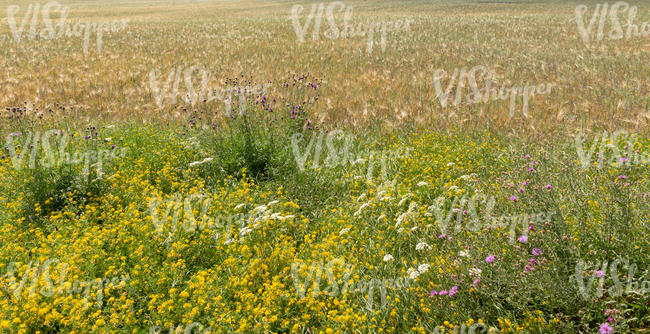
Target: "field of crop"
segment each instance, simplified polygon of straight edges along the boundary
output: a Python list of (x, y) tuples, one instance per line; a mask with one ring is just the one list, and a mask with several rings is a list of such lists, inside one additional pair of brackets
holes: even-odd
[(650, 333), (650, 241), (650, 2), (626, 2), (357, 0), (335, 1), (188, 0), (0, 1), (0, 139), (0, 333)]

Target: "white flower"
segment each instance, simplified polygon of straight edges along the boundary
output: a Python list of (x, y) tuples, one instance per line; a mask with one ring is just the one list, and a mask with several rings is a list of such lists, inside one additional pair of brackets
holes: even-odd
[(411, 231), (414, 231), (418, 229), (420, 227), (417, 226), (415, 226), (411, 228)]
[(213, 158), (206, 158), (200, 161), (195, 161), (190, 163), (189, 166), (189, 167), (193, 167), (194, 166), (203, 164), (209, 162), (213, 160)]
[(421, 264), (418, 268), (418, 270), (419, 274), (423, 274), (423, 273), (427, 272), (430, 267), (430, 265), (428, 264)]
[(366, 193), (364, 193), (357, 198), (357, 202), (359, 202), (365, 198), (366, 197)]
[(468, 257), (469, 255), (468, 253), (464, 251), (460, 251), (459, 254), (459, 256), (464, 257)]
[(246, 203), (243, 203), (238, 205), (234, 208), (236, 210), (246, 205)]
[(404, 231), (404, 228), (399, 228), (398, 231), (398, 233), (400, 233)]
[(377, 220), (381, 220), (384, 219), (385, 221), (386, 218), (384, 214), (383, 214), (377, 218), (379, 219)]
[(346, 228), (342, 229), (339, 233), (339, 235), (342, 235), (347, 233), (348, 231), (349, 233), (350, 228)]
[(451, 185), (453, 186), (449, 187), (448, 191), (454, 191), (458, 189), (458, 187), (454, 185)]
[(386, 254), (388, 255), (385, 255), (383, 259), (385, 262), (389, 262), (394, 260), (393, 256), (390, 254)]
[(416, 185), (419, 186), (426, 186), (429, 184), (423, 181), (420, 182)]
[(108, 137), (104, 139), (104, 141), (109, 142), (113, 139), (110, 137)]
[(478, 268), (473, 268), (469, 270), (470, 274), (473, 276), (480, 276), (482, 272), (482, 270)]
[(430, 246), (425, 242), (421, 242), (416, 245), (416, 250), (418, 250), (418, 251), (430, 248)]
[(455, 165), (455, 163), (451, 162), (449, 163), (447, 163), (447, 167), (450, 167)]
[(412, 280), (418, 279), (416, 278), (421, 274), (418, 271), (413, 268), (409, 268), (407, 271), (407, 273)]
[(252, 214), (260, 213), (263, 212), (267, 211), (267, 207), (266, 205), (263, 205), (259, 206), (254, 209), (253, 208)]
[(278, 200), (275, 200), (270, 202), (266, 205), (269, 206), (270, 206), (279, 202)]

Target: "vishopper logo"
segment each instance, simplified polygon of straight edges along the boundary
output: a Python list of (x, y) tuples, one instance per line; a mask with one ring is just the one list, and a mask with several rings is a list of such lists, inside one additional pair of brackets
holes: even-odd
[[(456, 196), (450, 199), (441, 196), (436, 199), (433, 204), (427, 208), (426, 216), (434, 216), (441, 234), (446, 235), (449, 231), (450, 224), (455, 215), (456, 223), (454, 227), (455, 232), (462, 230), (464, 223), (466, 229), (473, 232), (477, 232), (482, 229), (489, 228), (509, 228), (509, 240), (512, 245), (517, 235), (518, 226), (520, 236), (516, 239), (522, 242), (526, 242), (531, 223), (540, 223), (550, 221), (554, 212), (530, 214), (526, 213), (510, 215), (492, 216), (492, 212), (495, 205), (495, 199), (493, 196), (489, 197), (483, 194), (475, 194), (470, 197), (464, 195), (460, 198)], [(409, 206), (409, 211), (399, 216), (397, 220), (396, 227), (413, 211)]]
[[(235, 241), (233, 231), (233, 225), (239, 225), (238, 238), (243, 237), (258, 227), (259, 222), (265, 219), (273, 219), (284, 220), (293, 218), (293, 215), (283, 216), (279, 213), (273, 213), (270, 208), (278, 202), (274, 201), (257, 207), (248, 213), (238, 213), (226, 215), (220, 214), (210, 217), (209, 212), (212, 199), (206, 194), (193, 194), (183, 197), (178, 193), (165, 200), (159, 197), (150, 197), (149, 202), (149, 211), (157, 233), (162, 234), (166, 231), (170, 237), (181, 229), (189, 233), (206, 230), (214, 230), (214, 237), (218, 242), (223, 234), (226, 245)], [(239, 209), (244, 204), (235, 207)], [(199, 220), (195, 214), (199, 214)]]
[[(312, 40), (319, 40), (321, 23), (324, 11), (329, 28), (323, 35), (329, 39), (333, 39), (353, 37), (357, 36), (362, 37), (367, 36), (367, 54), (372, 52), (375, 39), (375, 33), (380, 37), (380, 41), (382, 52), (386, 50), (386, 41), (387, 33), (393, 31), (406, 31), (410, 30), (410, 24), (415, 21), (411, 19), (379, 22), (375, 22), (368, 24), (358, 23), (356, 27), (356, 32), (354, 26), (351, 22), (353, 7), (346, 7), (345, 3), (341, 1), (336, 1), (328, 4), (326, 11), (325, 8), (325, 3), (313, 4), (309, 13), (305, 19), (304, 23), (300, 24), (300, 15), (304, 10), (304, 6), (300, 5), (294, 5), (291, 10), (290, 18), (297, 36), (300, 43), (304, 42), (306, 33), (313, 21)], [(335, 18), (335, 12), (344, 12), (342, 29), (340, 30)]]
[[(647, 165), (650, 161), (650, 157), (648, 152), (641, 152), (635, 151), (635, 144), (637, 141), (636, 134), (630, 133), (624, 130), (617, 130), (610, 135), (605, 131), (596, 134), (590, 145), (585, 145), (585, 137), (583, 133), (575, 135), (575, 145), (580, 164), (582, 170), (586, 170), (594, 166), (593, 161), (598, 169), (608, 165), (620, 166), (641, 165)], [(597, 152), (597, 155), (593, 155)]]
[[(239, 104), (240, 114), (244, 113), (246, 105), (246, 96), (257, 96), (266, 94), (270, 84), (264, 84), (237, 86), (228, 86), (225, 88), (211, 87), (209, 83), (213, 81), (210, 71), (201, 65), (193, 65), (188, 67), (180, 66), (171, 69), (162, 86), (159, 80), (164, 78), (164, 75), (159, 78), (155, 68), (149, 74), (149, 86), (154, 99), (159, 108), (163, 108), (166, 100), (172, 104), (176, 104), (180, 93), (180, 85), (182, 79), (185, 86), (185, 93), (181, 95), (182, 102), (189, 104), (193, 106), (199, 102), (209, 103), (215, 100), (220, 100), (224, 102), (227, 114), (232, 112), (233, 98), (235, 94), (239, 96)], [(195, 82), (200, 82), (200, 86), (198, 90), (194, 86)], [(198, 75), (196, 79), (194, 78), (195, 74)]]
[[(78, 22), (73, 25), (67, 22), (67, 18), (69, 7), (63, 6), (59, 3), (55, 1), (49, 1), (41, 7), (41, 3), (29, 4), (18, 27), (15, 16), (20, 10), (20, 6), (16, 5), (10, 5), (7, 9), (7, 19), (13, 36), (16, 43), (20, 43), (27, 24), (29, 22), (29, 32), (27, 36), (29, 40), (34, 40), (38, 38), (46, 40), (52, 40), (63, 36), (70, 37), (74, 36), (81, 38), (83, 35), (83, 49), (84, 53), (88, 53), (91, 33), (96, 33), (96, 46), (100, 52), (102, 48), (102, 39), (104, 31), (111, 32), (116, 32), (125, 29), (129, 19), (122, 19), (121, 21), (84, 23)], [(50, 11), (58, 12), (58, 21), (55, 25)], [(39, 11), (45, 28), (38, 32), (39, 20)]]
[[(173, 325), (169, 327), (167, 333), (172, 334), (172, 333), (195, 334), (205, 333), (214, 331), (211, 327), (204, 327), (201, 323), (195, 322), (188, 325), (184, 328), (182, 325), (174, 326)], [(148, 334), (164, 334), (167, 329), (159, 326), (150, 326)]]
[[(611, 40), (619, 40), (624, 38), (628, 40), (634, 37), (646, 37), (650, 36), (650, 22), (645, 22), (640, 26), (634, 23), (638, 8), (635, 6), (630, 6), (627, 2), (619, 1), (609, 7), (608, 3), (601, 4), (597, 4), (587, 24), (584, 16), (589, 9), (586, 5), (580, 5), (575, 8), (575, 19), (580, 36), (585, 44), (588, 44), (592, 39), (594, 32), (596, 37), (592, 40), (602, 41), (605, 37), (605, 23), (609, 20), (612, 28), (607, 32), (607, 38)], [(619, 11), (623, 14), (627, 13), (627, 21), (625, 32), (619, 18)], [(594, 31), (596, 21), (598, 26), (596, 31)]]
[[(529, 100), (536, 95), (543, 95), (550, 94), (552, 89), (556, 84), (553, 83), (536, 85), (525, 85), (508, 87), (504, 85), (500, 87), (493, 87), (493, 83), (496, 73), (487, 67), (482, 65), (478, 65), (468, 70), (465, 66), (460, 69), (456, 68), (449, 78), (449, 82), (444, 90), (441, 80), (446, 78), (449, 74), (443, 69), (438, 69), (434, 72), (433, 81), (436, 92), (436, 97), (444, 109), (448, 106), (448, 101), (455, 86), (455, 94), (453, 102), (453, 106), (458, 106), (465, 96), (467, 104), (487, 103), (489, 101), (510, 100), (510, 111), (509, 116), (513, 117), (515, 113), (515, 106), (519, 96), (521, 98), (523, 106), (523, 115), (528, 118)], [(471, 91), (467, 95), (463, 95), (466, 87), (467, 82)], [(485, 86), (481, 90), (479, 87), (479, 82), (484, 82)]]
[[(349, 167), (367, 164), (366, 178), (371, 179), (374, 174), (375, 166), (379, 164), (380, 170), (380, 174), (383, 180), (387, 180), (389, 170), (396, 161), (394, 160), (408, 156), (409, 149), (403, 148), (397, 151), (362, 151), (357, 148), (355, 137), (351, 134), (347, 134), (342, 130), (338, 129), (327, 133), (327, 137), (325, 137), (325, 132), (314, 133), (313, 131), (309, 142), (303, 151), (298, 144), (304, 139), (304, 135), (301, 133), (294, 134), (291, 139), (291, 144), (296, 164), (301, 171), (305, 171), (305, 164), (313, 148), (311, 169), (317, 169), (325, 167), (330, 168), (334, 168), (338, 166)], [(323, 145), (324, 139), (326, 144), (326, 150), (324, 150)], [(321, 158), (325, 159), (321, 163)]]
[[(637, 280), (635, 276), (638, 269), (637, 265), (626, 260), (617, 259), (610, 263), (607, 260), (599, 261), (594, 264), (589, 264), (582, 260), (577, 261), (575, 269), (575, 277), (577, 284), (579, 293), (587, 302), (592, 298), (601, 298), (604, 294), (605, 283), (608, 279), (607, 270), (609, 266), (609, 274), (612, 284), (607, 290), (609, 297), (618, 297), (625, 293), (628, 294), (634, 293), (644, 295), (650, 290), (650, 282), (647, 268), (640, 276)], [(627, 270), (627, 277), (625, 289), (619, 275), (619, 266), (621, 270)], [(594, 286), (595, 280), (598, 280), (598, 284)]]
[[(384, 308), (387, 304), (387, 289), (399, 289), (410, 287), (410, 278), (360, 280), (355, 284), (350, 285), (350, 279), (354, 267), (350, 264), (346, 264), (344, 260), (336, 258), (328, 262), (327, 266), (323, 268), (323, 261), (318, 262), (314, 261), (308, 266), (301, 262), (294, 262), (291, 266), (291, 271), (296, 291), (300, 299), (305, 298), (311, 285), (311, 295), (315, 298), (321, 295), (321, 291), (326, 295), (333, 297), (343, 296), (349, 293), (359, 293), (365, 295), (366, 307), (369, 311), (373, 311), (375, 288), (379, 291), (381, 303), (379, 307)], [(325, 288), (321, 290), (321, 281), (324, 273), (326, 275), (328, 284)], [(340, 279), (342, 286), (338, 283)]]
[[(17, 268), (16, 262), (12, 262), (7, 265), (7, 271), (1, 283), (4, 291), (18, 301), (24, 296), (23, 291), (30, 275), (32, 279), (32, 283), (29, 289), (29, 295), (31, 299), (34, 296), (39, 286), (38, 292), (45, 297), (51, 297), (55, 295), (72, 294), (81, 294), (83, 291), (85, 310), (89, 305), (91, 291), (95, 288), (96, 306), (101, 309), (103, 303), (104, 289), (113, 288), (123, 288), (126, 284), (121, 284), (130, 278), (128, 276), (114, 277), (112, 279), (104, 278), (97, 278), (84, 281), (80, 280), (66, 281), (66, 276), (69, 269), (69, 265), (55, 258), (47, 260), (41, 265), (39, 260), (29, 262), (23, 272), (20, 282), (17, 282), (15, 274), (19, 269), (22, 270), (23, 266)], [(58, 287), (54, 284), (50, 272), (50, 268), (57, 264), (54, 269), (59, 268), (58, 281)]]
[[(103, 174), (103, 165), (104, 159), (114, 160), (125, 157), (127, 148), (104, 150), (88, 150), (81, 152), (78, 150), (72, 153), (67, 152), (70, 136), (61, 130), (48, 130), (41, 135), (41, 131), (29, 132), (23, 136), (23, 133), (19, 132), (10, 133), (6, 139), (5, 147), (9, 153), (13, 167), (18, 170), (25, 168), (34, 169), (38, 166), (45, 168), (52, 168), (64, 165), (83, 164), (83, 172), (84, 178), (87, 182), (91, 165), (95, 166), (98, 178), (101, 178)], [(20, 137), (26, 138), (23, 143), (17, 143), (20, 148), (20, 153), (15, 152), (17, 147), (15, 140)], [(37, 159), (41, 150), (43, 156), (39, 159)]]

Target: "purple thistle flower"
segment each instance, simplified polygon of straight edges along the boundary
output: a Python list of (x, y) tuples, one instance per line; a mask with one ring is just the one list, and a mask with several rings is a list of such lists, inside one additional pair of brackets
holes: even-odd
[(608, 334), (612, 333), (613, 329), (608, 323), (602, 323), (599, 329), (599, 333), (602, 334)]

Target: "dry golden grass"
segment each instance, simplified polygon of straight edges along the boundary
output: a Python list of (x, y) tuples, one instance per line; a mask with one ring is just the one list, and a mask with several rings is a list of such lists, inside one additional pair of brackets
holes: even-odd
[[(98, 5), (80, 1), (66, 2), (70, 9), (68, 22), (95, 22), (128, 18), (130, 22), (124, 31), (104, 34), (102, 51), (98, 51), (92, 38), (88, 54), (84, 54), (80, 37), (64, 37), (49, 41), (24, 39), (18, 44), (13, 40), (5, 14), (0, 29), (3, 64), (0, 91), (0, 107), (24, 106), (24, 100), (41, 110), (56, 103), (77, 107), (76, 121), (97, 122), (97, 118), (151, 121), (177, 117), (181, 108), (156, 106), (149, 87), (148, 74), (154, 69), (166, 74), (174, 67), (198, 64), (210, 68), (213, 86), (222, 86), (225, 79), (244, 75), (256, 82), (274, 82), (277, 88), (287, 72), (312, 73), (324, 80), (320, 100), (314, 106), (315, 117), (333, 124), (359, 127), (374, 124), (391, 128), (410, 123), (442, 129), (450, 127), (487, 128), (530, 137), (543, 137), (553, 132), (562, 133), (577, 127), (644, 131), (650, 120), (649, 106), (650, 38), (607, 40), (585, 45), (580, 38), (574, 18), (575, 3), (516, 4), (494, 3), (469, 4), (462, 3), (374, 1), (345, 1), (346, 5), (354, 7), (353, 22), (377, 22), (414, 18), (410, 31), (389, 33), (385, 52), (376, 43), (371, 54), (366, 51), (366, 37), (331, 40), (322, 38), (299, 43), (289, 16), (294, 2), (230, 1), (141, 1), (108, 1)], [(433, 74), (436, 69), (470, 68), (477, 65), (488, 66), (496, 71), (500, 85), (555, 83), (559, 86), (548, 95), (536, 96), (531, 100), (528, 118), (521, 114), (521, 101), (517, 105), (517, 113), (511, 119), (507, 101), (440, 107), (433, 84)], [(637, 24), (650, 20), (650, 5), (638, 2)], [(223, 103), (209, 105), (213, 112), (223, 111)], [(16, 17), (19, 22), (29, 3), (24, 3)], [(588, 3), (590, 16), (597, 2)], [(6, 9), (11, 2), (2, 1), (0, 7)], [(272, 88), (269, 95), (283, 94)], [(312, 3), (303, 3), (308, 11)], [(342, 14), (336, 23), (342, 25)]]

